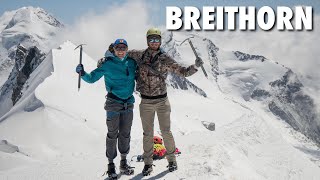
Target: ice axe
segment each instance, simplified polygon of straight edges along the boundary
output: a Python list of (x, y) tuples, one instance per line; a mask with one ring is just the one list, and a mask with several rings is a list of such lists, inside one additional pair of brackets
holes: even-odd
[[(195, 49), (191, 40), (190, 39), (190, 38), (194, 38), (192, 37), (194, 36), (190, 37), (181, 42), (180, 45), (183, 44), (187, 39), (189, 43), (197, 59), (200, 58), (197, 53)], [(208, 78), (208, 76), (202, 64), (201, 67), (201, 68), (206, 78)]]
[[(80, 60), (79, 64), (82, 64), (82, 51), (83, 47), (82, 46), (86, 44), (81, 44), (77, 46), (74, 50), (75, 50), (80, 47)], [(80, 90), (81, 84), (81, 75), (82, 75), (80, 71), (78, 81), (78, 92)]]

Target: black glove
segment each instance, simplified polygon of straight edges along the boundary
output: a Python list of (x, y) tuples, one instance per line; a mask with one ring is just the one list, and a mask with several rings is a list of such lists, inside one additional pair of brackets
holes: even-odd
[(85, 73), (84, 69), (83, 64), (78, 64), (76, 68), (76, 72), (82, 76), (86, 74)]
[(198, 67), (202, 66), (204, 63), (200, 57), (195, 60), (195, 65)]

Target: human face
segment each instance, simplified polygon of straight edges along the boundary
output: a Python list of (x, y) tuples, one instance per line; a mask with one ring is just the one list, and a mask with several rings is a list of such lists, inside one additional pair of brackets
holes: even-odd
[(152, 36), (147, 38), (148, 44), (149, 47), (153, 50), (158, 50), (160, 46), (161, 42), (161, 38), (157, 36)]
[(121, 59), (125, 57), (126, 54), (128, 49), (126, 45), (122, 44), (119, 44), (114, 47), (115, 55)]

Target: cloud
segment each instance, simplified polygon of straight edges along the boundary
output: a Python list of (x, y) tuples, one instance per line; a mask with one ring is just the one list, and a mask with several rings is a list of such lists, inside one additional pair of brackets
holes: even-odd
[(67, 27), (67, 30), (63, 34), (62, 39), (66, 39), (70, 40), (74, 43), (77, 44), (84, 43), (88, 45), (84, 47), (84, 50), (87, 54), (95, 59), (98, 59), (104, 56), (104, 51), (108, 48), (109, 44), (113, 42), (118, 38), (122, 38), (126, 39), (129, 45), (129, 49), (141, 49), (146, 47), (145, 33), (152, 25), (148, 23), (148, 6), (145, 2), (141, 1), (129, 2), (124, 4), (118, 5), (120, 4), (112, 5), (105, 10), (102, 14), (98, 14), (94, 12), (90, 12), (84, 15), (77, 20), (74, 24)]

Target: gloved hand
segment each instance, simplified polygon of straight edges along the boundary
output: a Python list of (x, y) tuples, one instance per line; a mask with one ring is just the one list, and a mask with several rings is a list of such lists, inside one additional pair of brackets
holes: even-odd
[(86, 74), (85, 73), (84, 69), (83, 64), (78, 64), (76, 68), (76, 72), (82, 76)]
[(200, 57), (195, 60), (195, 64), (198, 68), (199, 67), (205, 63), (203, 61)]

